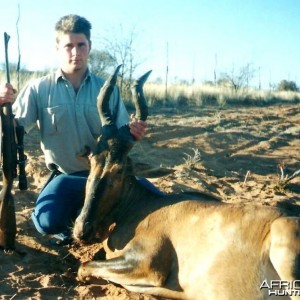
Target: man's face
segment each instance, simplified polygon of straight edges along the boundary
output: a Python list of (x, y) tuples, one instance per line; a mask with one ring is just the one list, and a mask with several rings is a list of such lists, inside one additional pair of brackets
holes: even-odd
[(87, 67), (88, 59), (89, 54), (91, 47), (90, 43), (84, 34), (80, 33), (78, 34), (61, 34), (59, 37), (59, 41), (57, 44), (57, 50), (61, 69), (66, 73), (72, 73), (80, 71), (85, 71)]

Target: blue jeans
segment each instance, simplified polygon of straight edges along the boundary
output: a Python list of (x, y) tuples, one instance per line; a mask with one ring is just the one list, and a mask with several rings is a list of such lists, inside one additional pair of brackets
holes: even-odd
[(71, 174), (61, 174), (51, 180), (38, 196), (34, 212), (32, 214), (32, 219), (37, 230), (43, 234), (54, 234), (70, 230), (74, 221), (83, 205), (85, 187), (88, 175), (88, 171), (84, 171)]
[[(35, 208), (32, 214), (32, 219), (37, 230), (43, 234), (69, 233), (77, 216), (78, 216), (83, 205), (84, 200), (85, 188), (88, 175), (88, 170), (71, 174), (61, 174), (53, 178), (42, 191), (38, 197)], [(138, 177), (138, 180), (142, 185), (158, 194), (160, 196), (165, 195), (154, 186), (154, 185), (144, 178)]]

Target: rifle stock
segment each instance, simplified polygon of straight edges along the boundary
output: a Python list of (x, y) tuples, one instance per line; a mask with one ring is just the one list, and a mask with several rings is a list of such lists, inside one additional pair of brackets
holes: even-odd
[[(3, 105), (1, 112), (2, 132), (2, 149), (3, 183), (2, 190), (0, 194), (0, 247), (7, 249), (15, 249), (16, 224), (15, 207), (12, 193), (13, 181), (16, 176), (17, 156), (17, 152), (14, 133), (14, 126), (12, 108), (11, 102)], [(7, 82), (10, 83), (8, 59), (8, 47), (9, 35), (4, 32), (5, 50), (6, 72)]]
[(16, 150), (14, 146), (14, 141), (13, 120), (11, 104), (9, 102), (3, 106), (1, 114), (3, 136), (2, 134), (3, 142), (3, 157), (2, 161), (3, 169), (3, 183), (2, 190), (0, 194), (0, 246), (5, 249), (15, 249), (16, 224), (16, 220), (14, 201), (12, 193), (13, 181), (16, 174), (16, 162), (15, 160)]

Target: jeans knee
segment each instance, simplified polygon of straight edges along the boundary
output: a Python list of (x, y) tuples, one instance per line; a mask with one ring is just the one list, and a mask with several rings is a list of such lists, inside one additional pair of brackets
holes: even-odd
[(78, 209), (82, 207), (83, 203), (86, 180), (87, 172), (78, 172), (78, 174), (71, 175), (61, 174), (53, 179), (41, 192), (37, 200), (35, 209), (32, 215), (32, 219), (37, 231), (43, 234), (56, 234), (64, 231), (68, 231), (72, 225), (73, 220), (77, 213)]
[(65, 230), (67, 226), (65, 226), (64, 222), (63, 224), (56, 218), (51, 217), (51, 214), (47, 213), (37, 213), (34, 211), (31, 216), (35, 227), (39, 233), (44, 234), (54, 234), (59, 233)]

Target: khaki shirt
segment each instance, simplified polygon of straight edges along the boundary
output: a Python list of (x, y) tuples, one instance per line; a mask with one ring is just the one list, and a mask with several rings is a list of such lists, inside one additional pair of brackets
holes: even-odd
[[(41, 147), (44, 153), (47, 167), (51, 169), (50, 164), (54, 164), (58, 167), (60, 171), (68, 174), (89, 169), (88, 160), (78, 156), (87, 144), (93, 151), (96, 146), (96, 139), (101, 133), (101, 124), (97, 109), (97, 97), (101, 88), (105, 81), (89, 72), (88, 72), (80, 88), (76, 94), (71, 84), (63, 75), (61, 71), (56, 72), (32, 81), (19, 94), (13, 106), (14, 114), (20, 125), (24, 126), (26, 132), (29, 132), (36, 123), (40, 131)], [(116, 87), (110, 100), (110, 106), (115, 123), (118, 128), (129, 122), (129, 117), (123, 102), (120, 97), (119, 89)]]

